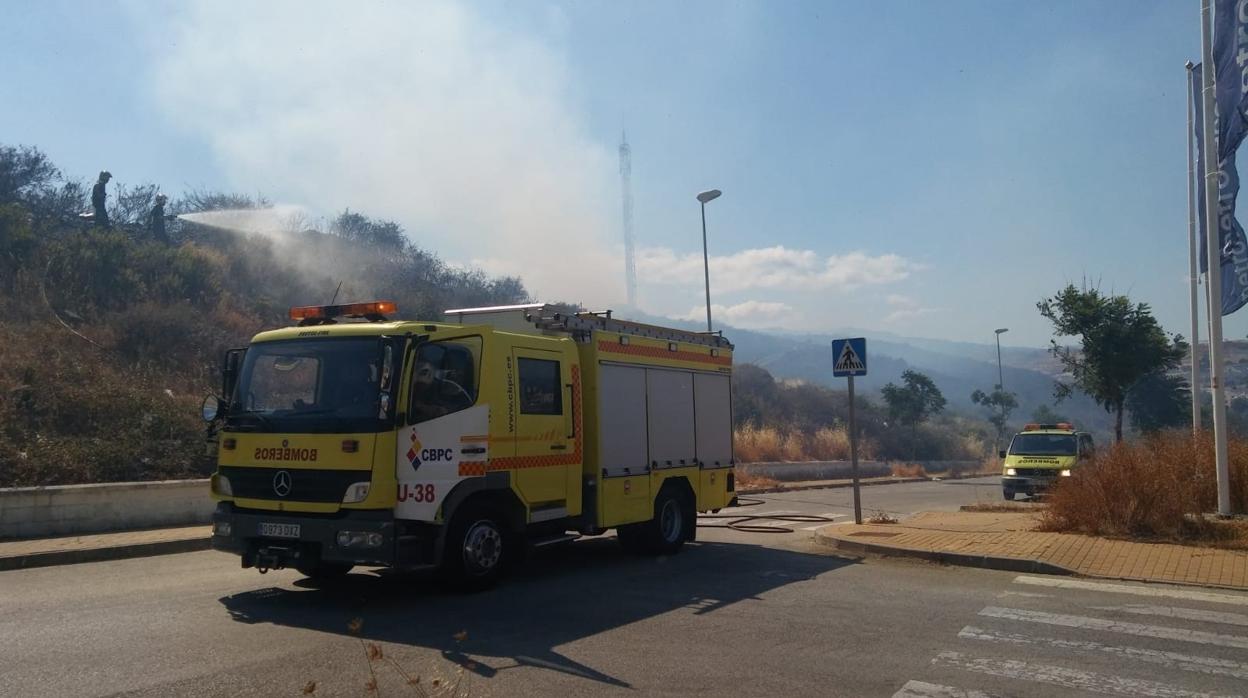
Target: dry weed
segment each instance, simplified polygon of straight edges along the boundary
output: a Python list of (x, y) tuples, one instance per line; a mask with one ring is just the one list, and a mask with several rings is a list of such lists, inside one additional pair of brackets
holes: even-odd
[[(1052, 492), (1041, 523), (1044, 530), (1174, 540), (1197, 540), (1230, 543), (1242, 534), (1242, 528), (1220, 525), (1204, 515), (1217, 509), (1217, 494), (1212, 437), (1208, 432), (1195, 436), (1183, 430), (1173, 430), (1131, 442), (1116, 444), (1101, 450), (1094, 461), (1075, 470), (1072, 476), (1061, 480)], [(1230, 448), (1232, 507), (1242, 512), (1248, 501), (1248, 442), (1232, 437)]]

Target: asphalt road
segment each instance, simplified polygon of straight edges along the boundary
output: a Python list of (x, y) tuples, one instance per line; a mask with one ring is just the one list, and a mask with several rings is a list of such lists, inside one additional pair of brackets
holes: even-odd
[[(792, 534), (764, 534), (705, 528), (698, 543), (667, 559), (624, 556), (610, 537), (586, 540), (538, 554), (495, 591), (469, 596), (450, 594), (423, 580), (361, 572), (332, 587), (317, 588), (291, 570), (260, 576), (224, 554), (208, 552), (0, 573), (0, 696), (191, 695), (344, 695), (595, 696), (599, 695), (856, 696), (1107, 695), (1182, 696), (1248, 694), (1248, 595), (942, 567), (906, 561), (841, 558), (812, 542), (799, 523)], [(864, 488), (866, 507), (901, 514), (976, 501), (990, 480)], [(848, 490), (826, 490), (770, 495), (749, 513), (845, 514)]]

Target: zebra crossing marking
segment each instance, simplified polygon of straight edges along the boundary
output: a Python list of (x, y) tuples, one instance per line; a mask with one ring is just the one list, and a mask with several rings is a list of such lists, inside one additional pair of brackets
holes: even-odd
[(1213, 675), (1219, 675), (1248, 680), (1248, 664), (1226, 659), (1198, 656), (1175, 652), (1142, 648), (1114, 646), (1092, 641), (1074, 640), (1003, 632), (966, 625), (958, 634), (957, 638), (992, 642), (1031, 645), (1043, 645), (1055, 648), (1109, 654), (1119, 658), (1137, 660), (1170, 668)]
[(974, 657), (960, 652), (942, 651), (933, 660), (934, 665), (956, 668), (975, 673), (1059, 686), (1072, 689), (1127, 696), (1148, 696), (1154, 698), (1212, 698), (1218, 694), (1189, 691), (1172, 685), (1154, 681), (1129, 678), (1019, 660)]
[(1248, 649), (1248, 637), (1165, 626), (1158, 626), (1082, 616), (988, 606), (979, 612), (980, 616), (1016, 621), (1038, 623), (1063, 627), (1113, 632), (1138, 636), (1244, 649)]
[(1059, 578), (1050, 578), (1021, 575), (1013, 579), (1014, 583), (1055, 588), (1077, 589), (1165, 598), (1174, 598), (1213, 603), (1248, 606), (1248, 595), (1240, 595), (1161, 587), (1150, 587)]
[(1140, 615), (1147, 615), (1227, 625), (1248, 626), (1248, 615), (1243, 614), (1219, 612), (1196, 609), (1180, 608), (1168, 606), (1140, 605), (1125, 605), (1121, 606), (1095, 606), (1090, 608), (1100, 611), (1119, 612)]

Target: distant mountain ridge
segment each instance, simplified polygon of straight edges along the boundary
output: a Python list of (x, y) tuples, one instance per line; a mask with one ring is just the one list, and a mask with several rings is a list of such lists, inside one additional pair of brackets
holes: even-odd
[[(971, 401), (970, 396), (974, 390), (991, 391), (998, 379), (996, 345), (907, 337), (890, 333), (865, 330), (847, 330), (842, 333), (811, 333), (765, 332), (720, 325), (724, 333), (734, 344), (736, 361), (758, 364), (780, 379), (802, 380), (844, 390), (845, 380), (832, 377), (830, 343), (834, 336), (862, 336), (867, 338), (869, 375), (856, 379), (856, 388), (873, 394), (889, 382), (899, 382), (903, 371), (913, 369), (930, 376), (947, 399), (951, 408), (964, 413), (983, 415), (985, 410)], [(1096, 432), (1103, 441), (1112, 428), (1112, 417), (1088, 397), (1078, 393), (1059, 404), (1054, 404), (1053, 387), (1062, 369), (1046, 350), (1042, 348), (1002, 347), (1003, 380), (1006, 389), (1017, 394), (1020, 403), (1010, 422), (1019, 426), (1028, 421), (1036, 408), (1046, 405), (1071, 419), (1081, 428)], [(649, 323), (700, 330), (697, 323), (650, 315), (633, 311), (618, 315)]]

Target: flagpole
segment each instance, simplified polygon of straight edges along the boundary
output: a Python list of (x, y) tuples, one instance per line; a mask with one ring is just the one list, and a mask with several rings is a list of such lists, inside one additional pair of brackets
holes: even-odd
[(1222, 382), (1223, 371), (1222, 356), (1221, 259), (1222, 249), (1219, 233), (1219, 190), (1220, 160), (1217, 145), (1215, 87), (1215, 67), (1213, 56), (1211, 21), (1211, 0), (1201, 0), (1202, 85), (1203, 149), (1204, 155), (1206, 244), (1208, 261), (1207, 284), (1210, 323), (1209, 352), (1216, 471), (1218, 490), (1218, 514), (1224, 516), (1231, 516), (1226, 425), (1226, 411)]
[(1193, 64), (1189, 61), (1185, 65), (1188, 85), (1187, 94), (1187, 128), (1189, 235), (1189, 270), (1191, 333), (1191, 376), (1190, 380), (1191, 392), (1192, 425), (1193, 433), (1198, 433), (1201, 427), (1199, 381), (1199, 342), (1198, 319), (1199, 308), (1197, 283), (1198, 269), (1198, 253), (1194, 179), (1196, 175), (1194, 157), (1193, 106), (1191, 96), (1193, 92)]

